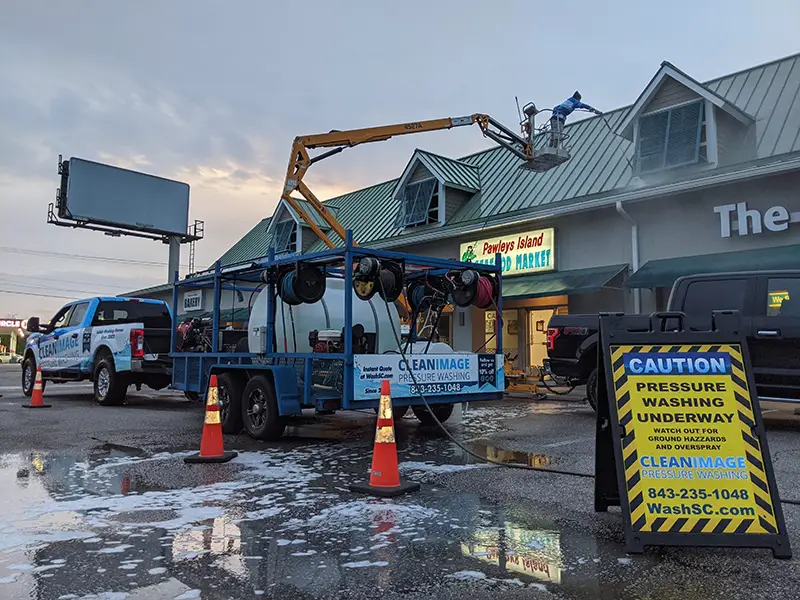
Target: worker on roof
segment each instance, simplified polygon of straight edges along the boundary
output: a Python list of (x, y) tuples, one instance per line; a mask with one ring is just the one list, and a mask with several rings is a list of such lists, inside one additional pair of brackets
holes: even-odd
[(557, 149), (563, 137), (563, 128), (567, 117), (576, 109), (588, 111), (601, 116), (602, 112), (587, 104), (581, 102), (582, 95), (576, 90), (572, 96), (553, 108), (550, 124), (551, 132), (549, 146)]

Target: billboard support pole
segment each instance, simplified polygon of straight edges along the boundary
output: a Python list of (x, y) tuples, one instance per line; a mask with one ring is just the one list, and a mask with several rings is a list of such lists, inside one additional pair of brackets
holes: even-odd
[(168, 275), (168, 283), (172, 282), (175, 273), (179, 272), (180, 258), (180, 238), (176, 236), (171, 236), (169, 240)]

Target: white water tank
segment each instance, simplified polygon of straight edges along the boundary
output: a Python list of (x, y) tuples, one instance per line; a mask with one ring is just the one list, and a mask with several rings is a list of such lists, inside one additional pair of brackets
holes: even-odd
[[(344, 279), (328, 278), (326, 282), (326, 291), (321, 301), (313, 304), (302, 304), (294, 307), (283, 303), (279, 296), (276, 300), (277, 306), (275, 322), (277, 352), (306, 353), (313, 352), (309, 342), (309, 332), (316, 330), (342, 330), (345, 325), (345, 315), (344, 304), (345, 300)], [(397, 342), (392, 330), (393, 326), (400, 338), (400, 319), (394, 304), (389, 304), (388, 309), (385, 302), (377, 295), (367, 302), (359, 299), (351, 287), (350, 292), (353, 299), (353, 325), (361, 324), (364, 328), (365, 333), (376, 333), (376, 353), (382, 353), (397, 349)], [(263, 339), (267, 322), (267, 307), (268, 289), (266, 286), (255, 299), (248, 324), (248, 344), (250, 353), (262, 353), (264, 348)], [(294, 334), (292, 328), (292, 318), (294, 322)]]

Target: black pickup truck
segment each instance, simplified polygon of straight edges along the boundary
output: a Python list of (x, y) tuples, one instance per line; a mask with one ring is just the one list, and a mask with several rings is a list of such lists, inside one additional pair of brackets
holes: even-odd
[[(685, 327), (703, 329), (709, 328), (712, 311), (729, 309), (739, 311), (742, 316), (758, 395), (763, 400), (790, 402), (800, 402), (800, 270), (782, 271), (743, 272), (689, 276), (678, 279), (673, 286), (666, 310), (683, 312), (687, 315)], [(552, 317), (548, 325), (547, 342), (548, 357), (546, 366), (555, 377), (567, 379), (574, 385), (587, 385), (587, 398), (594, 409), (596, 402), (598, 315), (561, 315)]]

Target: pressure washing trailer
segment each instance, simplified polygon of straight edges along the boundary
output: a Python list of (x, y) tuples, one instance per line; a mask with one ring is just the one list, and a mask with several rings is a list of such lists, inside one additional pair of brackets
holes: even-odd
[[(351, 231), (346, 232), (345, 246), (306, 255), (276, 255), (273, 248), (263, 259), (222, 267), (217, 262), (213, 272), (175, 281), (172, 315), (178, 315), (178, 302), (183, 293), (206, 288), (213, 294), (213, 311), (205, 328), (201, 318), (174, 324), (172, 337), (173, 387), (201, 400), (205, 395), (211, 373), (217, 375), (222, 425), (226, 434), (246, 431), (253, 439), (272, 440), (281, 437), (289, 417), (301, 415), (305, 408), (329, 414), (338, 410), (378, 409), (382, 380), (390, 380), (395, 416), (401, 416), (410, 408), (425, 425), (448, 419), (456, 403), (501, 400), (505, 386), (502, 328), (497, 329), (496, 353), (457, 352), (434, 338), (435, 328), (423, 337), (416, 332), (420, 314), (434, 314), (434, 324), (447, 306), (474, 307), (495, 311), (499, 322), (502, 313), (501, 272), (499, 256), (496, 265), (481, 265), (354, 246)], [(246, 329), (221, 326), (232, 319), (219, 307), (223, 292), (252, 300)], [(401, 310), (409, 321), (408, 333), (401, 333)]]

